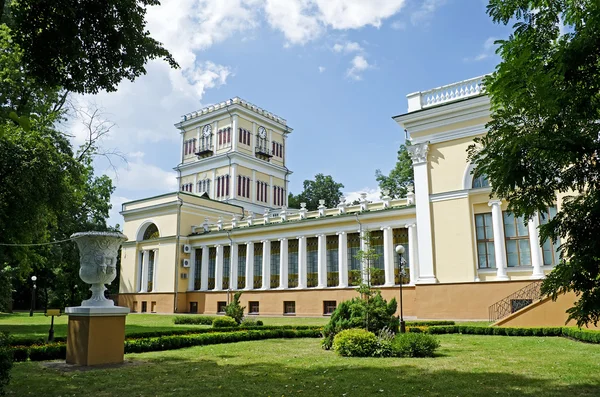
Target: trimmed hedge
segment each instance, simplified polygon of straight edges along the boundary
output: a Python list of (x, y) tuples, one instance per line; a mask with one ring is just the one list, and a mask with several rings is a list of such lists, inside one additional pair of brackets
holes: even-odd
[(223, 316), (225, 317), (219, 317), (214, 319), (212, 323), (212, 327), (215, 328), (225, 328), (238, 327), (238, 324), (235, 319), (232, 318), (227, 316)]
[[(235, 332), (224, 332), (222, 328), (217, 332), (206, 332), (184, 335), (175, 335), (125, 340), (125, 353), (136, 353), (177, 349), (194, 346), (227, 343), (278, 338), (317, 338), (322, 336), (320, 329), (298, 329), (286, 328), (259, 330), (247, 330), (239, 331), (237, 327)], [(15, 361), (24, 361), (28, 358), (33, 361), (66, 359), (66, 343), (62, 342), (43, 345), (36, 345), (27, 347), (21, 346), (13, 347), (13, 356)]]
[(520, 336), (562, 336), (564, 327), (546, 327), (528, 328), (506, 327), (489, 327), (453, 325), (455, 326), (437, 326), (429, 327), (426, 332), (430, 334), (453, 334), (457, 333), (462, 334), (485, 335)]
[(455, 321), (436, 320), (433, 320), (429, 321), (407, 321), (406, 324), (407, 327), (416, 327), (435, 326), (443, 326), (456, 325)]
[(184, 316), (176, 316), (174, 319), (174, 324), (182, 324), (203, 325), (212, 325), (214, 319), (218, 318), (220, 317), (214, 316), (190, 315)]

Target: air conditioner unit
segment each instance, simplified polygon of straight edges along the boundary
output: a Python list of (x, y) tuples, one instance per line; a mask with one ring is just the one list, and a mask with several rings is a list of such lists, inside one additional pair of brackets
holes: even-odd
[(192, 262), (188, 259), (183, 259), (182, 262), (182, 266), (185, 268), (189, 268), (191, 263)]
[(181, 273), (181, 279), (186, 279), (188, 278), (188, 274), (186, 273)]
[(191, 245), (187, 244), (184, 244), (183, 247), (183, 252), (186, 253), (191, 253), (192, 249)]

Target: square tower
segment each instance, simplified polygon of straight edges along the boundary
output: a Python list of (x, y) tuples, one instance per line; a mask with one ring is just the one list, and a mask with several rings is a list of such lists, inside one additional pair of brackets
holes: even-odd
[(293, 129), (288, 127), (286, 120), (238, 97), (183, 115), (182, 120), (175, 125), (181, 132), (181, 163), (174, 169), (179, 172), (178, 180), (180, 189), (187, 192), (207, 196), (212, 199), (242, 206), (247, 210), (256, 213), (287, 206), (288, 176), (292, 173), (286, 166), (286, 137)]

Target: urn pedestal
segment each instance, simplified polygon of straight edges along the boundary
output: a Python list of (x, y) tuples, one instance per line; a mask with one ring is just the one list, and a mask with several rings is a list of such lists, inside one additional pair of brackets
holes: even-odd
[(105, 298), (104, 293), (106, 289), (105, 284), (109, 284), (115, 279), (118, 250), (122, 242), (128, 239), (121, 233), (89, 232), (75, 234), (70, 237), (77, 243), (80, 253), (80, 269), (79, 274), (82, 280), (91, 285), (92, 297), (83, 301), (81, 306), (65, 308), (65, 313), (69, 316), (68, 327), (66, 363), (87, 366), (123, 363), (124, 357), (125, 321), (130, 308), (115, 306), (113, 301)]

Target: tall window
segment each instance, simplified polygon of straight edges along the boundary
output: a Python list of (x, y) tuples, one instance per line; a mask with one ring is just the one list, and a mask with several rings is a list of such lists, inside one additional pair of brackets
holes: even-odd
[(259, 201), (263, 202), (267, 202), (268, 200), (267, 193), (268, 195), (268, 189), (267, 191), (268, 186), (266, 182), (258, 181), (256, 183), (256, 200)]
[(229, 195), (229, 189), (230, 179), (229, 175), (222, 175), (217, 178), (217, 186), (216, 197), (219, 198), (223, 197), (227, 198)]
[(372, 285), (383, 285), (385, 281), (385, 277), (384, 268), (385, 268), (384, 261), (383, 233), (384, 231), (374, 231), (369, 233), (369, 241), (370, 247), (374, 252), (376, 254), (376, 258), (370, 260), (370, 267), (372, 268), (371, 281)]
[[(552, 241), (548, 239), (542, 244), (543, 257), (544, 265), (550, 265), (554, 266), (559, 262), (560, 258), (560, 240)], [(557, 212), (557, 208), (553, 206), (548, 208), (547, 211), (540, 213), (540, 224), (546, 224), (555, 217)]]
[(270, 259), (271, 273), (270, 288), (276, 288), (279, 286), (280, 262), (280, 241), (271, 241), (271, 254)]
[(216, 258), (216, 248), (214, 247), (210, 247), (209, 249), (208, 272), (208, 289), (212, 291), (215, 287), (215, 280)]
[(230, 271), (230, 267), (231, 261), (230, 263), (231, 255), (231, 247), (229, 246), (224, 246), (223, 249), (223, 267), (222, 284), (221, 288), (224, 289), (228, 289), (229, 287)]
[(482, 269), (489, 268), (495, 268), (495, 257), (492, 222), (492, 213), (475, 214), (478, 260), (478, 268)]
[(153, 290), (153, 282), (154, 270), (155, 254), (154, 250), (151, 250), (147, 253), (149, 254), (148, 269), (147, 292), (152, 292)]
[(293, 288), (298, 286), (298, 276), (299, 278), (298, 269), (298, 246), (299, 244), (298, 239), (289, 239), (288, 242), (288, 287)]
[(360, 284), (361, 274), (361, 263), (356, 257), (360, 248), (360, 237), (359, 233), (348, 233), (348, 248), (347, 255), (349, 267), (349, 285), (356, 285)]
[(253, 284), (254, 288), (262, 288), (262, 269), (263, 247), (263, 243), (254, 243), (254, 277)]
[(530, 266), (531, 262), (530, 247), (528, 229), (523, 217), (516, 217), (511, 213), (504, 210), (503, 215), (506, 242), (507, 262), (508, 267), (525, 266)]
[(480, 174), (482, 175), (474, 176), (472, 184), (472, 188), (479, 188), (488, 187), (490, 186), (489, 181), (487, 177), (488, 176), (484, 174)]
[(250, 131), (241, 128), (238, 129), (239, 134), (238, 138), (239, 142), (244, 144), (246, 145), (250, 145), (251, 143), (251, 135)]
[(246, 272), (246, 245), (241, 243), (238, 247), (238, 272), (237, 289), (241, 289), (245, 288)]
[(205, 180), (198, 181), (197, 188), (197, 192), (200, 193), (205, 193), (210, 194), (210, 186), (211, 180), (209, 179), (203, 179)]
[(393, 253), (394, 261), (394, 266), (395, 284), (399, 285), (400, 282), (399, 255), (395, 253), (395, 247), (400, 244), (404, 246), (405, 250), (403, 257), (405, 265), (404, 268), (404, 273), (405, 275), (402, 280), (402, 283), (405, 284), (409, 283), (410, 279), (409, 264), (409, 255), (410, 247), (408, 243), (408, 228), (396, 228), (392, 230), (393, 239), (394, 255)]
[(196, 249), (195, 252), (194, 274), (194, 290), (199, 290), (201, 287), (201, 265), (202, 249)]
[(147, 240), (159, 238), (159, 232), (157, 226), (153, 223), (152, 222), (146, 229), (143, 236), (143, 240)]
[(239, 175), (238, 174), (237, 195), (240, 197), (250, 198), (250, 178), (245, 176)]
[(283, 188), (278, 186), (274, 186), (273, 189), (273, 204), (277, 206), (281, 206), (284, 205), (284, 190)]
[(331, 287), (334, 286), (338, 286), (339, 282), (339, 254), (338, 247), (339, 239), (336, 235), (326, 236), (326, 252), (327, 274), (327, 286)]
[(318, 284), (318, 238), (316, 237), (306, 238), (307, 242), (307, 287), (316, 287)]

